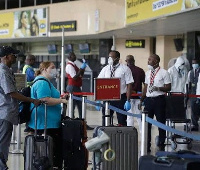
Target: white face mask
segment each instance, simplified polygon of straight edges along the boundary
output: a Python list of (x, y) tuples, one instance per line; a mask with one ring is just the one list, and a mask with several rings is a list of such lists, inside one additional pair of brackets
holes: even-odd
[(109, 65), (113, 65), (113, 61), (114, 62), (112, 58), (110, 56), (108, 59), (108, 63)]
[(57, 73), (56, 69), (51, 69), (49, 74), (51, 78), (55, 78), (57, 74)]
[(154, 66), (149, 65), (148, 64), (148, 69), (151, 70), (155, 69), (152, 67)]
[(192, 64), (193, 69), (195, 69), (199, 68), (199, 64)]

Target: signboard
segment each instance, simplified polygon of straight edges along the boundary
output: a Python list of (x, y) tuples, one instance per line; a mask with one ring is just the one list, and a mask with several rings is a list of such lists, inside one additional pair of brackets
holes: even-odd
[(0, 39), (13, 38), (21, 38), (47, 36), (47, 15), (46, 17), (47, 9), (45, 8), (40, 8), (38, 9), (34, 9), (21, 11), (2, 13), (0, 15)]
[(25, 87), (26, 87), (26, 74), (16, 73), (14, 73), (15, 77), (17, 90), (19, 90)]
[(64, 27), (64, 31), (68, 32), (71, 31), (76, 31), (77, 28), (76, 21), (67, 21), (65, 22), (54, 22), (50, 23), (50, 32), (62, 32), (62, 28)]
[(104, 101), (116, 100), (120, 100), (121, 99), (120, 86), (120, 78), (95, 78), (94, 81), (94, 96), (95, 100)]
[(145, 40), (126, 40), (125, 45), (126, 48), (145, 48)]
[(200, 4), (199, 0), (126, 0), (126, 24), (130, 24), (136, 22), (153, 18), (161, 16), (166, 16), (169, 14), (177, 13), (178, 12), (183, 11), (189, 8), (195, 8), (199, 6)]

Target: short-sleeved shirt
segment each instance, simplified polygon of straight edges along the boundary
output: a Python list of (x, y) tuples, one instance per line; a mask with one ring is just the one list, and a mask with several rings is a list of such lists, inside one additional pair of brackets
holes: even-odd
[(18, 124), (18, 100), (15, 99), (10, 96), (10, 93), (15, 92), (17, 92), (16, 84), (14, 75), (12, 71), (9, 67), (2, 63), (0, 63), (0, 101), (0, 119), (6, 120), (16, 125)]
[[(48, 81), (41, 80), (36, 81), (31, 88), (31, 98), (37, 99), (46, 98), (44, 97), (60, 98), (60, 94), (58, 90), (55, 88), (51, 82), (46, 82), (49, 81), (45, 78)], [(59, 128), (61, 123), (61, 106), (60, 104), (56, 104), (58, 105), (47, 106), (47, 128)], [(37, 110), (37, 129), (44, 129), (45, 112), (45, 108), (44, 105), (40, 105)], [(31, 119), (29, 123), (28, 122), (28, 126), (34, 129), (35, 127), (35, 109), (34, 109), (31, 115)], [(35, 80), (39, 78), (44, 78), (43, 76), (37, 76), (35, 79)], [(33, 104), (31, 104), (31, 108), (33, 108)], [(50, 83), (50, 85), (48, 84)]]
[[(171, 82), (169, 72), (168, 74), (167, 70), (160, 68), (159, 70), (159, 67), (158, 67), (155, 72), (156, 74), (154, 79), (154, 83), (153, 86), (160, 87), (164, 87), (165, 84), (170, 84)], [(148, 85), (147, 90), (146, 96), (149, 97), (155, 97), (160, 95), (164, 95), (166, 93), (162, 91), (154, 91), (151, 93), (150, 94), (149, 90), (150, 80), (151, 72), (150, 70), (146, 72), (145, 79), (145, 84), (147, 84)]]
[[(71, 64), (68, 64), (66, 65), (66, 69), (65, 70), (67, 74), (69, 74), (72, 78), (76, 76), (76, 71), (75, 68), (72, 65), (75, 65), (75, 63), (71, 61), (68, 61), (68, 63), (71, 63)], [(71, 65), (71, 64), (73, 64)]]
[[(127, 85), (134, 82), (130, 68), (123, 64), (120, 64), (116, 66), (116, 69), (114, 73), (114, 78), (121, 78), (121, 94), (123, 94), (127, 92)], [(108, 65), (104, 67), (101, 71), (98, 77), (99, 78), (111, 78), (111, 74), (112, 66)]]

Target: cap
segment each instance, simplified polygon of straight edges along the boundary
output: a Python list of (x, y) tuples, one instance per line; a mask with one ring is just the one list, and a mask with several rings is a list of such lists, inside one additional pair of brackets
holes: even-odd
[(0, 49), (0, 57), (3, 57), (10, 54), (18, 54), (20, 51), (13, 48), (9, 46), (1, 46)]

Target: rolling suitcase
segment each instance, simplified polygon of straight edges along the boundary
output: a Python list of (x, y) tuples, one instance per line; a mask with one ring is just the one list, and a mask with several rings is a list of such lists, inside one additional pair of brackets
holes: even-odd
[(88, 155), (89, 155), (87, 150), (85, 147), (85, 143), (87, 140), (86, 121), (85, 123), (84, 119), (72, 119), (68, 117), (66, 117), (65, 120), (62, 121), (62, 143), (63, 153), (64, 169), (67, 170), (87, 170), (88, 164)]
[(146, 156), (141, 156), (139, 160), (139, 170), (174, 170), (195, 170), (199, 169), (200, 165), (200, 161), (192, 160), (185, 159), (176, 157), (175, 156), (171, 157), (157, 157), (150, 155), (144, 155)]
[(156, 156), (174, 156), (179, 158), (190, 159), (200, 161), (200, 154), (197, 153), (192, 151), (186, 150), (181, 150), (176, 152), (172, 152), (160, 151), (156, 152)]
[[(101, 150), (93, 152), (93, 170), (101, 169), (102, 170), (137, 170), (138, 168), (138, 136), (137, 129), (133, 127), (124, 127), (108, 126), (106, 127), (100, 126), (95, 129), (93, 137), (95, 137), (99, 135), (97, 134), (102, 132), (101, 131), (105, 132), (110, 138), (110, 142), (107, 144), (103, 145), (103, 147)], [(115, 151), (115, 159), (111, 161), (107, 161), (104, 156), (104, 153), (109, 147), (110, 144), (111, 149)]]
[(37, 134), (37, 109), (36, 107), (35, 120), (35, 134), (26, 136), (24, 146), (24, 170), (52, 170), (53, 168), (53, 139), (49, 136), (46, 135), (47, 112), (46, 103), (45, 105), (45, 119), (44, 132), (44, 136), (40, 135)]

